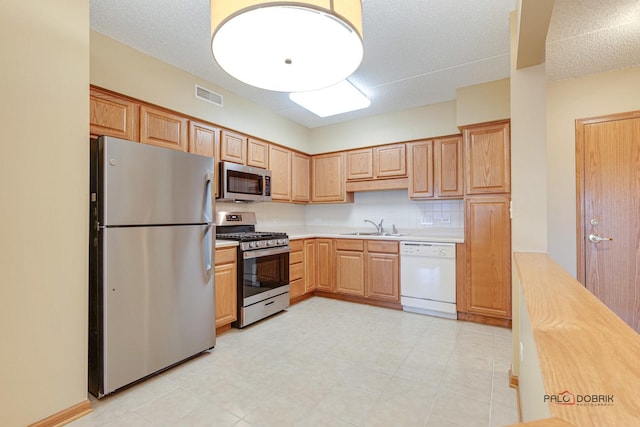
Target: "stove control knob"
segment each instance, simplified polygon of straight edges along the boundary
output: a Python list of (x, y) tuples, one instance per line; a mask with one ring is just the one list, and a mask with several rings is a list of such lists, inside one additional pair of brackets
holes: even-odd
[(267, 246), (273, 246), (275, 245), (275, 241), (274, 240), (270, 240), (267, 242)]
[(279, 239), (278, 242), (279, 245), (283, 245), (285, 244), (285, 240), (283, 239)]
[(249, 247), (254, 248), (256, 247), (256, 243), (258, 242), (250, 242), (249, 245)]

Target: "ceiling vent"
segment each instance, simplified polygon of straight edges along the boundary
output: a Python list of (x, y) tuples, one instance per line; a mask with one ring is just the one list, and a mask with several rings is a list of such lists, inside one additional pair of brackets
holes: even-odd
[(206, 101), (221, 107), (223, 106), (223, 97), (222, 95), (208, 89), (202, 87), (196, 84), (195, 87), (195, 94), (196, 98)]

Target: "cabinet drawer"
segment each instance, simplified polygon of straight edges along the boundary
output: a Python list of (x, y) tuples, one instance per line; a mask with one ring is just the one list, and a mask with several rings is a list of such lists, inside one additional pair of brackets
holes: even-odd
[(231, 248), (217, 249), (215, 253), (215, 265), (217, 265), (236, 262), (236, 247)]
[(289, 245), (291, 249), (291, 253), (303, 250), (304, 240), (300, 239), (298, 240), (290, 240)]
[(305, 287), (304, 280), (302, 279), (296, 279), (298, 280), (294, 280), (290, 281), (290, 299), (292, 299), (299, 296), (304, 294), (305, 292)]
[(364, 241), (357, 239), (335, 239), (335, 246), (336, 250), (360, 251), (364, 251)]
[(304, 255), (302, 251), (298, 251), (294, 252), (291, 252), (290, 255), (290, 265), (292, 265), (298, 263), (302, 263), (304, 259)]
[(390, 253), (395, 254), (399, 252), (399, 243), (397, 242), (382, 241), (372, 240), (367, 240), (367, 248), (368, 252), (385, 253)]
[(292, 281), (303, 278), (304, 274), (304, 265), (301, 263), (298, 263), (290, 265), (290, 281)]

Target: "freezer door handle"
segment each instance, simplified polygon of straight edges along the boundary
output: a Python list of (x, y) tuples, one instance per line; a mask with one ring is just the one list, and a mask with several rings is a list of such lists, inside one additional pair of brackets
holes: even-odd
[[(207, 225), (207, 228), (204, 234), (210, 233), (210, 244), (206, 250), (207, 264), (207, 273), (211, 278), (214, 274), (214, 270), (213, 265), (214, 265), (215, 243), (215, 224), (212, 222)], [(211, 172), (206, 174), (207, 185), (209, 186), (209, 196), (211, 207), (211, 216), (215, 215), (215, 173)], [(206, 244), (206, 238), (205, 240), (205, 246)]]

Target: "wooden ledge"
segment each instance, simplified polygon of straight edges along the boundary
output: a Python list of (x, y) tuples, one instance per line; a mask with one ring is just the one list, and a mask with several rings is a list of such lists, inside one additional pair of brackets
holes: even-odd
[[(552, 397), (567, 391), (574, 396), (574, 404), (547, 403), (552, 417), (576, 426), (625, 426), (637, 425), (640, 417), (640, 336), (585, 288), (545, 254), (515, 253), (514, 257), (519, 275), (524, 303), (528, 314), (546, 394)], [(520, 389), (525, 385), (520, 381)], [(521, 371), (519, 377), (524, 377)]]

